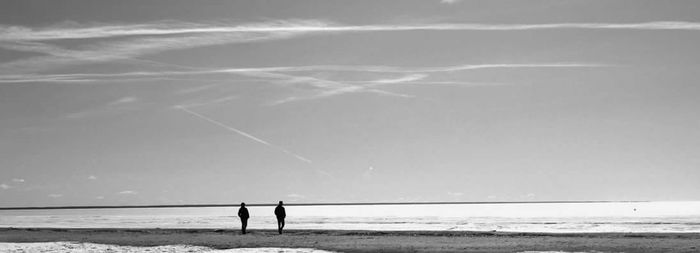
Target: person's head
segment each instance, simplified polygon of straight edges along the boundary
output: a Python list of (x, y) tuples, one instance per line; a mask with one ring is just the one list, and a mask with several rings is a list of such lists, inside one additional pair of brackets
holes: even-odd
[(279, 206), (283, 205), (283, 201), (279, 201), (279, 204), (277, 205), (281, 205)]
[(245, 207), (245, 203), (243, 202), (241, 202), (240, 206), (243, 207)]

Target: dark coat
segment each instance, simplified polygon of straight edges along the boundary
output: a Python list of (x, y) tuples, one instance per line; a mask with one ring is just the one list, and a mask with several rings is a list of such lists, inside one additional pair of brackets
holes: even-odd
[(242, 219), (248, 219), (250, 217), (249, 214), (248, 209), (245, 207), (241, 207), (238, 211), (238, 216)]
[(275, 216), (279, 219), (284, 219), (286, 216), (285, 208), (283, 206), (279, 205), (275, 208), (274, 214), (275, 212)]

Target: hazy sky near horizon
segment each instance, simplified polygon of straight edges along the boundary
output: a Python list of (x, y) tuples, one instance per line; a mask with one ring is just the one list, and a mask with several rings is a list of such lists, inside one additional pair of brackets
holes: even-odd
[(700, 66), (700, 1), (455, 1), (307, 1), (0, 1), (0, 206), (232, 203), (249, 202), (478, 201), (569, 200), (697, 200), (700, 193), (700, 88), (698, 81)]

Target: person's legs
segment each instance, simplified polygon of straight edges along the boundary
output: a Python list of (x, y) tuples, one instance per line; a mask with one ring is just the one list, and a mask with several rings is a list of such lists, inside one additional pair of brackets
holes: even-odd
[(282, 230), (284, 226), (284, 219), (279, 218), (277, 219), (278, 225), (278, 233), (281, 234), (282, 234)]
[(242, 230), (242, 234), (246, 234), (247, 223), (247, 219), (241, 219)]

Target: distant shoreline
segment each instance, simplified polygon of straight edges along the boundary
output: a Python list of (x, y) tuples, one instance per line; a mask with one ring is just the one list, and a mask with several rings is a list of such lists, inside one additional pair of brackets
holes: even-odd
[[(468, 201), (452, 202), (439, 201), (431, 202), (370, 202), (348, 203), (334, 202), (336, 203), (286, 203), (285, 206), (356, 206), (379, 205), (449, 205), (447, 204), (463, 205), (516, 204), (575, 204), (598, 203), (646, 203), (655, 201), (641, 200), (609, 201), (603, 200), (582, 200), (580, 201), (491, 201)], [(0, 211), (19, 210), (45, 210), (68, 209), (126, 209), (149, 208), (191, 208), (214, 207), (237, 207), (241, 204), (207, 204), (163, 205), (126, 205), (104, 206), (39, 206), (17, 207), (0, 207)], [(262, 204), (264, 203), (252, 203), (245, 205), (249, 207), (276, 206), (276, 203)]]
[(252, 230), (246, 235), (240, 235), (239, 231), (234, 229), (154, 229), (80, 228), (0, 228), (0, 242), (20, 243), (25, 242), (52, 242), (65, 241), (84, 242), (130, 246), (156, 246), (182, 244), (209, 247), (219, 249), (250, 247), (312, 248), (342, 252), (367, 252), (371, 251), (392, 252), (414, 251), (419, 252), (507, 252), (530, 251), (586, 251), (621, 252), (691, 252), (700, 250), (700, 233), (537, 233), (503, 232), (449, 231), (374, 231), (352, 230), (290, 230), (280, 236), (273, 230)]

